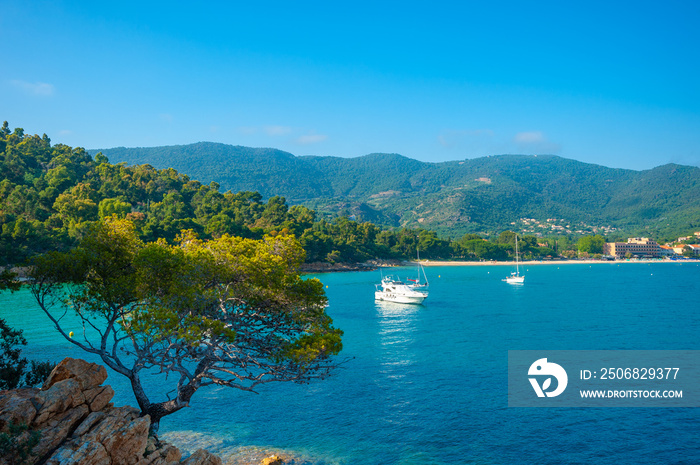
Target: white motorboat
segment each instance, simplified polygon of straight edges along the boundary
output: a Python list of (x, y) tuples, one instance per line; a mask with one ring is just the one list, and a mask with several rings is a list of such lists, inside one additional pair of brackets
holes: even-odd
[(427, 285), (413, 282), (408, 284), (391, 276), (384, 276), (380, 284), (376, 284), (375, 300), (385, 301), (398, 303), (415, 304), (421, 304), (428, 296), (428, 292), (421, 290), (416, 290)]
[(518, 241), (517, 234), (515, 240), (515, 245), (516, 267), (516, 271), (511, 273), (511, 275), (502, 280), (510, 284), (524, 284), (524, 275), (520, 275), (519, 270), (519, 260)]

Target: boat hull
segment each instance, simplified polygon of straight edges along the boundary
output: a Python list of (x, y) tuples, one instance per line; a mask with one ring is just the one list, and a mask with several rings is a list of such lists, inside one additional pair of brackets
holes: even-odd
[(399, 294), (390, 292), (380, 291), (375, 291), (375, 300), (399, 303), (412, 304), (422, 304), (425, 299), (427, 298), (427, 294), (417, 292), (410, 294), (404, 294), (406, 293)]
[(504, 279), (504, 281), (510, 284), (523, 284), (524, 282), (524, 276), (511, 276), (513, 277), (508, 277)]

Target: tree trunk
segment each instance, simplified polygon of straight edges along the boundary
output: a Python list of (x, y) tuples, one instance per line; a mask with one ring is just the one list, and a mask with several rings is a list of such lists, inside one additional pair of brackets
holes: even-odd
[(151, 420), (149, 435), (157, 438), (160, 420), (164, 417), (176, 412), (183, 408), (188, 407), (191, 398), (198, 388), (198, 384), (191, 382), (179, 388), (177, 398), (163, 402), (150, 404), (145, 408), (141, 407), (142, 413), (149, 415)]

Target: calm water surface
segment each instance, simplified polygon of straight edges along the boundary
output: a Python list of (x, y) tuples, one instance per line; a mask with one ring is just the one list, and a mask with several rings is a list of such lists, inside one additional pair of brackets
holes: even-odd
[[(520, 409), (507, 407), (507, 350), (542, 349), (608, 349), (663, 350), (700, 349), (700, 267), (697, 263), (612, 264), (527, 266), (525, 286), (502, 283), (510, 267), (429, 267), (430, 297), (422, 307), (374, 302), (374, 284), (380, 280), (380, 271), (317, 275), (327, 287), (330, 315), (345, 332), (343, 356), (350, 359), (327, 380), (304, 386), (275, 384), (260, 387), (259, 395), (222, 388), (198, 391), (189, 408), (161, 421), (161, 434), (186, 451), (205, 446), (235, 464), (257, 459), (271, 452), (289, 454), (297, 464), (393, 464), (700, 463), (700, 412), (693, 408), (592, 408)], [(2, 316), (12, 324), (23, 328), (30, 343), (24, 354), (33, 358), (87, 357), (57, 336), (26, 292), (2, 295)], [(118, 391), (114, 403), (136, 405), (125, 381), (112, 373), (107, 382)], [(413, 269), (394, 269), (402, 278), (415, 274)], [(148, 380), (154, 390), (165, 384)]]

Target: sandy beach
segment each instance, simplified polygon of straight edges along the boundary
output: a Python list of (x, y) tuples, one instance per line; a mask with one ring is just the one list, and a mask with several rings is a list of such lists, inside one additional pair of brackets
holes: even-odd
[[(524, 261), (519, 262), (520, 266), (543, 265), (583, 265), (587, 264), (592, 265), (609, 264), (652, 263), (682, 263), (689, 262), (700, 263), (700, 260), (677, 260), (655, 259), (637, 260), (556, 260)], [(515, 265), (515, 261), (445, 261), (421, 260), (420, 263), (424, 266), (501, 266)], [(405, 263), (408, 265), (415, 263), (415, 261)]]
[[(348, 271), (370, 271), (379, 268), (387, 268), (407, 266), (415, 266), (418, 261), (407, 261), (393, 260), (387, 261), (378, 260), (364, 263), (341, 263), (331, 264), (323, 262), (317, 263), (307, 263), (302, 265), (301, 272), (307, 273), (343, 272)], [(693, 259), (685, 260), (652, 259), (642, 260), (618, 260), (616, 261), (584, 259), (580, 260), (535, 260), (518, 262), (521, 267), (546, 265), (544, 266), (595, 265), (608, 265), (654, 263), (693, 263), (700, 264), (700, 260)], [(420, 260), (421, 264), (426, 267), (451, 266), (514, 266), (516, 261), (451, 261), (429, 260)]]

